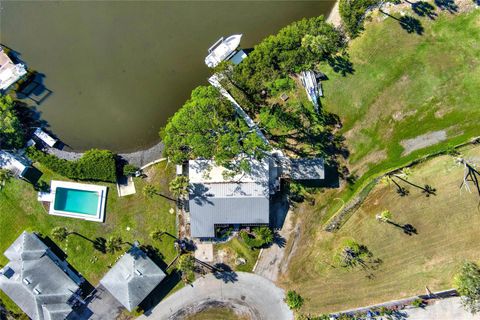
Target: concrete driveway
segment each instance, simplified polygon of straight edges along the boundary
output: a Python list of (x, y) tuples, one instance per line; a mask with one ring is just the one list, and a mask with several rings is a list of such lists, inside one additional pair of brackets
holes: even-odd
[(209, 306), (224, 306), (232, 308), (236, 312), (249, 315), (252, 319), (259, 320), (288, 320), (293, 319), (293, 314), (283, 300), (285, 294), (283, 290), (277, 287), (270, 281), (260, 276), (249, 273), (237, 272), (239, 273), (232, 273), (222, 279), (210, 274), (195, 281), (192, 286), (188, 286), (176, 292), (160, 303), (153, 309), (147, 312), (137, 319), (150, 320), (183, 319), (186, 315), (194, 313), (205, 309)]

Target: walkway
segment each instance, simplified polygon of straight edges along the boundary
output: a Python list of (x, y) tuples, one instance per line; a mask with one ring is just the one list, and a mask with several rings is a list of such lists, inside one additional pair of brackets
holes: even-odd
[(212, 273), (195, 281), (192, 286), (185, 287), (170, 296), (144, 315), (138, 318), (140, 320), (153, 320), (182, 319), (185, 315), (197, 312), (204, 309), (208, 305), (217, 305), (220, 303), (248, 313), (252, 320), (262, 319), (263, 320), (288, 320), (293, 319), (293, 314), (284, 302), (284, 291), (276, 286), (271, 282), (257, 275), (249, 273), (239, 272), (230, 274), (230, 276), (223, 279), (217, 279)]

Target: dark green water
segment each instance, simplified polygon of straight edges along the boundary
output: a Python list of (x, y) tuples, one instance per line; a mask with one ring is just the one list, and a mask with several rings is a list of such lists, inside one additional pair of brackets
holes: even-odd
[(158, 131), (189, 96), (191, 90), (197, 85), (206, 84), (210, 71), (204, 64), (207, 48), (221, 36), (243, 32), (242, 47), (247, 48), (291, 22), (306, 17), (328, 14), (335, 1), (218, 1), (204, 2), (200, 1), (172, 2), (155, 1), (113, 2), (89, 1), (64, 1), (60, 2), (42, 1), (0, 1), (0, 42), (17, 51), (30, 68), (45, 74), (44, 83), (53, 93), (38, 108), (54, 133), (64, 142), (75, 150), (82, 150), (93, 147), (104, 148), (124, 152), (137, 150), (151, 146), (159, 141)]

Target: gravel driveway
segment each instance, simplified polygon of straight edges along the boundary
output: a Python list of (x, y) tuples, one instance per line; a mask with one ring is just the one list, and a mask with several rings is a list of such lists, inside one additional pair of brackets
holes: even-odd
[(235, 311), (244, 314), (248, 314), (252, 319), (273, 320), (288, 320), (293, 319), (293, 314), (284, 302), (284, 291), (276, 286), (270, 281), (257, 275), (249, 273), (238, 272), (222, 279), (217, 278), (212, 273), (195, 281), (192, 286), (188, 286), (176, 292), (160, 303), (153, 309), (147, 312), (137, 319), (148, 320), (183, 319), (186, 315), (200, 311), (209, 306), (216, 306), (221, 305), (230, 307)]

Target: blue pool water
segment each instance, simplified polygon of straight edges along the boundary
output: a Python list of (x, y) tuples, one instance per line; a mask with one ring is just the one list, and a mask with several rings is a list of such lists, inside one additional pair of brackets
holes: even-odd
[(57, 187), (55, 194), (54, 209), (56, 210), (77, 213), (77, 214), (96, 215), (98, 211), (99, 193), (95, 191), (91, 191), (72, 189)]

